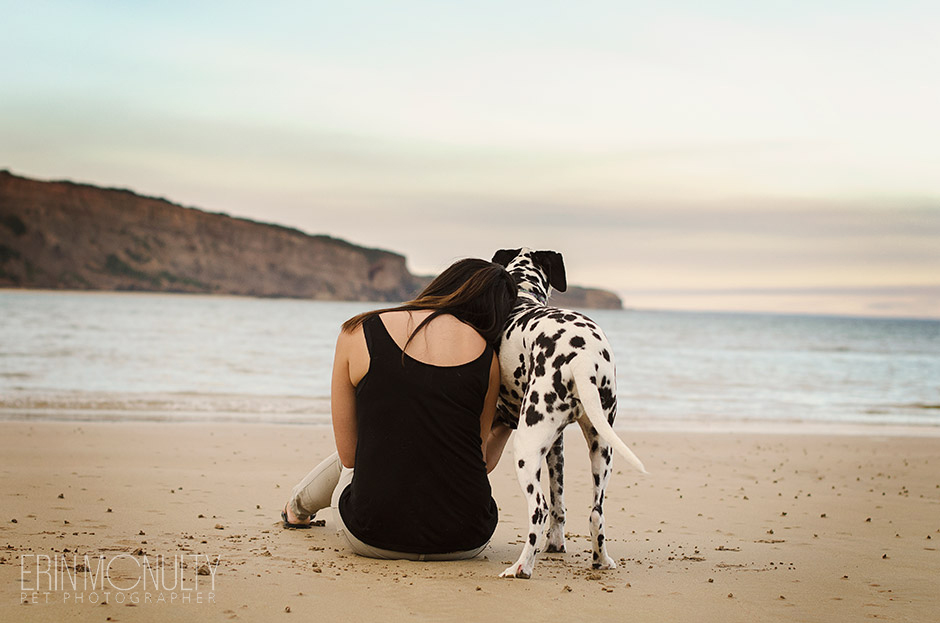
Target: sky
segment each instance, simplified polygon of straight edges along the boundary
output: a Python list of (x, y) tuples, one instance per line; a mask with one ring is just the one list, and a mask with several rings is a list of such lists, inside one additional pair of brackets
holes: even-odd
[(940, 37), (940, 2), (858, 0), (817, 2), (673, 1), (327, 2), (50, 1), (0, 2), (0, 168), (39, 179), (63, 179), (126, 188), (201, 209), (296, 227), (402, 253), (413, 273), (434, 274), (455, 259), (523, 246), (563, 252), (570, 283), (613, 289), (630, 308), (940, 317)]

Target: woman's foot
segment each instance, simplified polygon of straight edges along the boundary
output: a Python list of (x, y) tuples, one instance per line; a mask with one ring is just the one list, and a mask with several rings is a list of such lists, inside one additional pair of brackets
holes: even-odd
[(289, 505), (285, 505), (284, 509), (281, 514), (284, 528), (293, 529), (306, 529), (311, 527), (313, 520), (313, 516), (309, 517), (305, 520), (301, 520), (290, 510)]

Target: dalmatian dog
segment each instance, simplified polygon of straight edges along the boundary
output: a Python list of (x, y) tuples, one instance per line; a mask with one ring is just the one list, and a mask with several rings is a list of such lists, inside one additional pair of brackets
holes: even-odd
[[(534, 568), (538, 542), (549, 522), (545, 550), (551, 552), (565, 552), (565, 508), (563, 494), (563, 430), (569, 423), (578, 422), (589, 448), (593, 477), (593, 499), (590, 522), (594, 569), (611, 569), (617, 566), (607, 553), (603, 509), (605, 490), (611, 473), (612, 449), (617, 449), (639, 472), (646, 473), (643, 464), (611, 428), (616, 415), (616, 391), (615, 368), (610, 345), (601, 329), (582, 313), (547, 306), (551, 288), (564, 292), (567, 286), (563, 258), (558, 252), (521, 249), (497, 251), (492, 261), (506, 267), (519, 286), (519, 294), (502, 335), (499, 352), (502, 378), (496, 418), (515, 430), (513, 449), (518, 479), (527, 499), (529, 522), (528, 537), (518, 560), (502, 573), (501, 577), (530, 578)], [(540, 485), (542, 460), (548, 467), (550, 502), (546, 501)]]

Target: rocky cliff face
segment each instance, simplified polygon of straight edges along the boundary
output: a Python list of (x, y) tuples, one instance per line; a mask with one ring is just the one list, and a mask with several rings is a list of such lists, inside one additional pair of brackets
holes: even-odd
[(615, 293), (601, 289), (585, 288), (577, 286), (569, 286), (565, 293), (553, 292), (550, 296), (550, 305), (565, 308), (598, 309), (623, 309), (622, 300)]
[[(0, 287), (187, 292), (293, 297), (325, 300), (400, 301), (412, 298), (427, 280), (409, 273), (403, 256), (387, 251), (360, 247), (328, 236), (312, 236), (293, 229), (186, 208), (158, 198), (140, 196), (128, 190), (103, 188), (66, 182), (40, 182), (0, 171)], [(621, 306), (618, 297), (604, 291), (586, 290), (575, 294), (568, 307)], [(562, 294), (552, 302), (562, 304)]]
[(40, 288), (167, 291), (309, 298), (313, 299), (398, 301), (414, 296), (419, 282), (406, 269), (405, 257), (391, 252), (360, 247), (325, 236), (311, 236), (292, 229), (185, 208), (161, 199), (140, 196), (126, 190), (106, 189), (66, 182), (39, 182), (0, 171), (0, 285)]

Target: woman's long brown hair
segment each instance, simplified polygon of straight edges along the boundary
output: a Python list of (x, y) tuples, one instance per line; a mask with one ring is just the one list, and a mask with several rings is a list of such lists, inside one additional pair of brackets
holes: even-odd
[(455, 262), (431, 282), (416, 298), (397, 307), (386, 308), (362, 313), (346, 321), (342, 326), (343, 331), (351, 332), (369, 318), (390, 311), (434, 310), (411, 332), (402, 351), (406, 349), (414, 337), (434, 318), (443, 314), (449, 314), (470, 325), (490, 344), (496, 347), (501, 333), (516, 298), (517, 286), (507, 271), (500, 265), (480, 259), (470, 258)]

